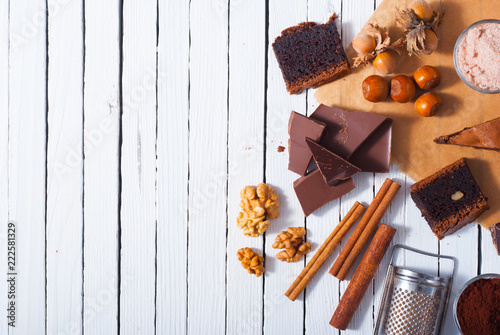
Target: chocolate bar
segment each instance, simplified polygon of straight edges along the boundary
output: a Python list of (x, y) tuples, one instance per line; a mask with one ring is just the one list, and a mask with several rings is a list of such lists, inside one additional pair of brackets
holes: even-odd
[(289, 162), (288, 169), (300, 175), (304, 175), (312, 157), (312, 155), (306, 143), (306, 137), (316, 141), (320, 139), (326, 126), (324, 123), (309, 118), (293, 111), (290, 116), (288, 130), (290, 137), (288, 145), (289, 155)]
[(306, 217), (327, 203), (338, 198), (351, 191), (355, 186), (351, 177), (335, 186), (328, 186), (318, 168), (309, 174), (298, 179), (293, 183), (294, 189), (303, 211)]
[(358, 167), (364, 172), (388, 172), (390, 167), (391, 137), (392, 139), (392, 120), (376, 113), (362, 112), (357, 111), (349, 112), (336, 108), (320, 105), (310, 117), (327, 125), (319, 144)]

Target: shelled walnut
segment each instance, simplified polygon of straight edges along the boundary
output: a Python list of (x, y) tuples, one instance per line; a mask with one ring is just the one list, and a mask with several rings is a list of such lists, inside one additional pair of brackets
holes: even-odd
[(282, 231), (276, 238), (274, 243), (273, 243), (272, 247), (276, 249), (280, 249), (285, 248), (285, 250), (279, 252), (276, 256), (279, 260), (289, 262), (294, 262), (300, 259), (304, 255), (309, 252), (311, 248), (311, 244), (308, 242), (304, 242), (304, 237), (307, 231), (302, 227), (289, 227), (286, 231)]
[(302, 227), (288, 227), (287, 231), (283, 231), (276, 237), (275, 241), (272, 246), (273, 248), (277, 249), (290, 248), (294, 248), (303, 243), (305, 234), (306, 234), (306, 230)]
[(251, 248), (246, 247), (238, 250), (237, 255), (239, 261), (241, 261), (241, 265), (246, 269), (247, 269), (248, 273), (257, 275), (255, 277), (259, 277), (266, 271), (263, 265), (263, 261), (264, 261), (263, 257), (253, 251)]
[(279, 202), (278, 197), (274, 191), (270, 186), (263, 183), (260, 183), (256, 188), (249, 186), (244, 187), (240, 193), (241, 199), (240, 206), (242, 211), (238, 214), (237, 221), (238, 227), (244, 229), (243, 233), (248, 236), (256, 237), (264, 233), (270, 224), (269, 220), (266, 220), (266, 214), (268, 219), (276, 219), (279, 215)]
[(284, 250), (280, 252), (276, 255), (276, 258), (282, 261), (291, 262), (295, 262), (299, 260), (302, 256), (306, 254), (311, 250), (311, 246), (310, 242), (305, 242), (298, 247), (296, 248), (291, 247)]

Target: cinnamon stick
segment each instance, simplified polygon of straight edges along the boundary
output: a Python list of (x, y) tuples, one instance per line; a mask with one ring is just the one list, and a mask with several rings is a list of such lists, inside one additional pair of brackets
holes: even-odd
[(347, 274), (357, 257), (358, 257), (382, 218), (401, 186), (397, 183), (387, 178), (381, 187), (358, 225), (332, 267), (329, 272), (331, 274), (340, 280), (344, 280)]
[(357, 221), (366, 208), (358, 202), (356, 202), (345, 216), (328, 237), (308, 263), (290, 287), (285, 294), (290, 300), (294, 301), (302, 292), (319, 269), (330, 255), (343, 237), (354, 223)]
[(384, 224), (381, 224), (353, 276), (330, 321), (330, 325), (341, 330), (345, 330), (359, 305), (381, 262), (397, 230)]

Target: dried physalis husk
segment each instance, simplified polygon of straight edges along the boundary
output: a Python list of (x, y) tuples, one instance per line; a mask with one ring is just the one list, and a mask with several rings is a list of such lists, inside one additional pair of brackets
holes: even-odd
[[(356, 67), (360, 65), (366, 65), (369, 61), (374, 59), (378, 55), (388, 50), (394, 50), (399, 54), (402, 47), (404, 47), (404, 42), (402, 37), (391, 44), (391, 39), (386, 28), (380, 27), (376, 21), (372, 23), (368, 23), (366, 30), (367, 34), (359, 34), (352, 42), (353, 46), (358, 53), (358, 56), (353, 58), (354, 62), (352, 67)], [(367, 35), (372, 37), (375, 42), (373, 46), (371, 39), (367, 38)], [(363, 52), (368, 51), (370, 52)]]
[[(421, 14), (428, 11), (418, 10), (418, 8), (427, 7), (431, 7), (423, 0), (418, 0), (411, 3), (408, 9), (400, 9), (396, 8), (396, 22), (402, 26), (405, 30), (405, 41), (407, 49), (409, 55), (416, 55), (420, 57), (422, 55), (429, 55), (438, 47), (438, 39), (436, 34), (436, 30), (441, 23), (444, 17), (444, 12), (440, 13), (433, 11), (431, 16)], [(418, 6), (412, 3), (418, 3)]]

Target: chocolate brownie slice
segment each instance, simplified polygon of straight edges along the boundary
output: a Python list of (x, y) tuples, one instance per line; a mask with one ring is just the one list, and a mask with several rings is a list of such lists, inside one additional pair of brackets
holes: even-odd
[(465, 158), (462, 158), (457, 161), (447, 166), (428, 177), (412, 185), (411, 190), (411, 196), (416, 205), (420, 210), (435, 235), (440, 239), (455, 232), (467, 224), (474, 221), (477, 218), (488, 208), (487, 199), (481, 191), (468, 167)]
[(317, 24), (313, 22), (304, 22), (292, 27), (286, 29), (282, 31), (281, 35), (276, 38), (272, 46), (284, 78), (288, 92), (291, 94), (297, 94), (302, 92), (306, 88), (312, 87), (314, 88), (347, 75), (351, 72), (343, 46), (335, 24), (336, 14), (333, 14), (327, 23), (323, 24)]

